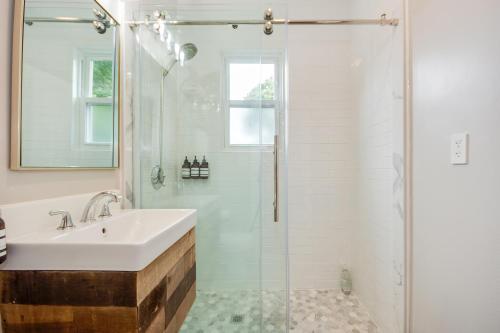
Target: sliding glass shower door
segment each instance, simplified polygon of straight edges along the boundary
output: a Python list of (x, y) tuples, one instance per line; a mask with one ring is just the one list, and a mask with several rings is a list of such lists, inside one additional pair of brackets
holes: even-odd
[[(144, 208), (195, 208), (198, 212), (196, 235), (197, 298), (181, 330), (185, 332), (285, 332), (287, 324), (286, 203), (286, 79), (286, 26), (274, 27), (273, 35), (264, 35), (263, 25), (181, 26), (158, 26), (152, 25), (136, 27), (136, 69), (138, 108), (135, 113), (136, 157), (136, 180), (137, 206)], [(155, 10), (165, 11), (166, 16), (174, 20), (253, 19), (262, 17), (265, 8), (260, 7), (231, 9), (199, 6), (192, 8), (166, 5), (145, 7), (135, 13), (138, 18), (153, 14)], [(197, 163), (201, 164), (203, 174), (199, 176)]]

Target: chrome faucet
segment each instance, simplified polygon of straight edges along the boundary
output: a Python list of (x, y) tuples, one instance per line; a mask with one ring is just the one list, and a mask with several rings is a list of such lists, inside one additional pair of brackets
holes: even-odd
[(111, 216), (109, 208), (109, 204), (113, 202), (117, 203), (121, 201), (121, 196), (117, 193), (109, 191), (105, 191), (99, 193), (92, 197), (85, 207), (80, 222), (84, 223), (92, 221), (95, 221), (95, 217), (99, 204), (102, 203), (102, 207), (99, 211), (98, 217), (107, 217)]
[(65, 230), (65, 229), (74, 227), (70, 213), (68, 211), (58, 210), (53, 210), (49, 212), (49, 216), (62, 215), (62, 218), (57, 230)]

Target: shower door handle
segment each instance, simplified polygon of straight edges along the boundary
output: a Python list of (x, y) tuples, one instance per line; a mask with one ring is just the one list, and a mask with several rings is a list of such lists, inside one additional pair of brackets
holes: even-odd
[(279, 136), (275, 134), (274, 139), (273, 155), (274, 159), (274, 200), (273, 204), (274, 214), (274, 222), (279, 222)]

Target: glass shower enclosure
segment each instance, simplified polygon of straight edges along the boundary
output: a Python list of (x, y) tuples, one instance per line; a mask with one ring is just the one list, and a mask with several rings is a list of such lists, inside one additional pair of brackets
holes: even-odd
[[(167, 1), (152, 5), (148, 2), (137, 2), (129, 12), (132, 25), (130, 44), (134, 46), (132, 78), (133, 140), (133, 186), (131, 199), (136, 208), (188, 208), (197, 210), (196, 243), (196, 299), (180, 332), (357, 332), (403, 332), (408, 323), (405, 311), (406, 266), (405, 262), (404, 127), (403, 31), (397, 18), (402, 16), (402, 2), (391, 1), (391, 19), (363, 1), (325, 2), (307, 17), (327, 17), (323, 19), (287, 19), (287, 10), (300, 13), (301, 5), (286, 1), (274, 4), (272, 12), (248, 1), (231, 4)], [(324, 12), (355, 18), (337, 21)]]
[[(197, 209), (196, 244), (196, 300), (182, 328), (181, 332), (195, 332), (210, 329), (220, 332), (286, 332), (287, 321), (286, 151), (286, 25), (274, 27), (272, 35), (265, 35), (262, 25), (173, 26), (157, 24), (158, 19), (181, 20), (235, 19), (248, 20), (263, 17), (264, 8), (260, 6), (232, 9), (209, 6), (171, 6), (167, 4), (159, 6), (139, 6), (134, 12), (134, 19), (147, 22), (134, 27), (135, 51), (134, 171), (135, 207), (140, 208), (182, 208)], [(275, 9), (285, 16), (286, 10)], [(198, 161), (201, 165), (202, 176), (199, 172)]]

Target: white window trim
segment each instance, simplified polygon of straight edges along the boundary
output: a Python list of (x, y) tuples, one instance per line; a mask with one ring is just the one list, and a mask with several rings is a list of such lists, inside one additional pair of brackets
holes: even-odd
[(74, 74), (77, 78), (74, 83), (75, 99), (75, 114), (74, 129), (73, 133), (75, 133), (74, 142), (81, 150), (108, 151), (113, 150), (113, 142), (88, 142), (88, 122), (89, 120), (88, 105), (105, 105), (110, 104), (113, 108), (113, 98), (87, 97), (92, 95), (91, 84), (92, 76), (90, 62), (93, 60), (109, 60), (114, 61), (112, 53), (90, 50), (78, 50), (75, 56), (75, 65), (76, 69)]
[[(283, 56), (281, 52), (277, 51), (242, 51), (226, 53), (223, 56), (224, 69), (222, 93), (225, 124), (224, 123), (225, 133), (225, 148), (228, 150), (244, 151), (261, 150), (268, 151), (272, 149), (273, 144), (230, 144), (230, 108), (235, 106), (240, 107), (256, 108), (266, 104), (270, 103), (268, 107), (274, 107), (275, 113), (275, 133), (279, 133), (279, 123), (281, 111), (283, 107), (284, 68), (283, 61)], [(256, 101), (234, 101), (233, 104), (230, 98), (230, 65), (235, 63), (248, 64), (275, 64), (275, 100), (271, 102), (269, 101), (258, 101), (259, 105), (255, 105)], [(262, 137), (261, 132), (259, 134), (259, 141)]]

